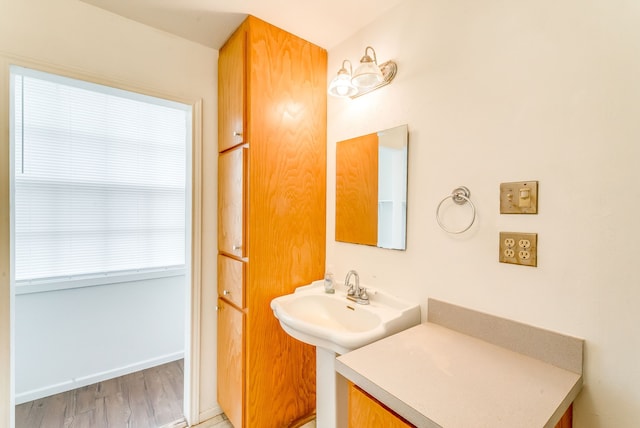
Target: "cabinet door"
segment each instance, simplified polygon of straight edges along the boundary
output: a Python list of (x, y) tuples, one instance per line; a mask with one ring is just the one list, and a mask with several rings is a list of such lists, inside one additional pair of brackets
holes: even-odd
[(244, 350), (244, 313), (223, 301), (222, 299), (218, 299), (218, 323), (217, 346), (218, 364), (217, 369), (218, 401), (222, 409), (234, 427), (243, 427), (243, 407), (244, 390), (243, 386)]
[(244, 308), (245, 304), (243, 291), (245, 275), (245, 262), (240, 261), (223, 255), (218, 255), (218, 294), (225, 299), (239, 308)]
[(218, 247), (220, 252), (241, 258), (246, 256), (245, 222), (246, 210), (245, 202), (246, 182), (246, 171), (248, 163), (248, 148), (243, 146), (219, 154), (218, 227)]
[(245, 103), (246, 73), (246, 32), (243, 25), (232, 36), (219, 53), (218, 68), (218, 104), (219, 153), (245, 141)]
[(349, 393), (348, 424), (349, 428), (369, 427), (374, 428), (407, 428), (412, 426), (360, 389), (353, 384), (349, 384)]

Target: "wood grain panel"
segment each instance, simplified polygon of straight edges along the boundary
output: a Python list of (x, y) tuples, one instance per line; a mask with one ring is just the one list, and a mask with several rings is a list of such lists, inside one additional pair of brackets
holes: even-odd
[(241, 258), (246, 255), (246, 245), (245, 232), (246, 224), (245, 217), (246, 211), (245, 207), (246, 197), (246, 171), (248, 159), (248, 149), (242, 145), (236, 148), (220, 154), (218, 167), (219, 176), (224, 178), (218, 180), (218, 248), (220, 252)]
[(350, 383), (349, 388), (348, 423), (349, 428), (375, 427), (386, 428), (407, 428), (413, 426), (382, 404), (356, 386)]
[(218, 255), (218, 294), (242, 310), (245, 306), (244, 291), (245, 271), (245, 262), (222, 255)]
[(336, 228), (335, 237), (336, 241), (364, 244), (376, 246), (378, 241), (377, 233), (378, 225), (378, 135), (374, 133), (339, 142), (336, 146)]
[(230, 305), (225, 303), (222, 299), (218, 299), (218, 332), (217, 336), (218, 364), (217, 375), (218, 391), (218, 403), (234, 427), (243, 427), (244, 365), (244, 313)]
[(290, 293), (297, 287), (321, 278), (324, 272), (326, 213), (326, 51), (255, 18), (249, 17), (249, 62), (248, 122), (251, 138), (251, 162), (249, 174), (249, 212), (248, 233), (250, 240), (247, 291), (247, 354), (248, 426), (283, 428), (303, 416), (312, 413), (315, 407), (315, 349), (293, 339), (281, 329), (270, 308), (270, 301), (277, 296)]
[(218, 150), (221, 152), (242, 143), (243, 141), (247, 141), (245, 133), (245, 98), (246, 94), (245, 69), (246, 63), (245, 59), (246, 53), (246, 32), (244, 27), (240, 27), (230, 38), (227, 42), (224, 50), (220, 50), (218, 62)]

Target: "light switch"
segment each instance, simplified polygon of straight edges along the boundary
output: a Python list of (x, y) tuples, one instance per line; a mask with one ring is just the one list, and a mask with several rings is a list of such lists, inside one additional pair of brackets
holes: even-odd
[(521, 208), (530, 208), (531, 206), (531, 198), (530, 193), (531, 193), (529, 188), (521, 188), (520, 191), (519, 201), (518, 206)]
[(500, 214), (537, 214), (538, 186), (538, 181), (525, 181), (523, 182), (515, 182), (501, 183), (500, 188)]

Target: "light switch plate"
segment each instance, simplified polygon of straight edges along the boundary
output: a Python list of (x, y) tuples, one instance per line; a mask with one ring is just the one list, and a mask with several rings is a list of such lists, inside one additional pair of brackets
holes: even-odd
[(537, 214), (538, 208), (538, 181), (523, 181), (521, 182), (500, 183), (500, 214)]
[(499, 262), (503, 263), (516, 264), (526, 266), (537, 267), (537, 233), (500, 232), (499, 257)]

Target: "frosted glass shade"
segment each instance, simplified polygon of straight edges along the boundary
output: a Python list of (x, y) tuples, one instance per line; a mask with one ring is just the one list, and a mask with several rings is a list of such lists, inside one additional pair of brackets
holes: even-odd
[(376, 63), (372, 61), (367, 61), (365, 62), (361, 62), (360, 66), (356, 70), (351, 80), (352, 84), (359, 88), (369, 88), (377, 85), (383, 81), (384, 79), (383, 75), (380, 69)]

